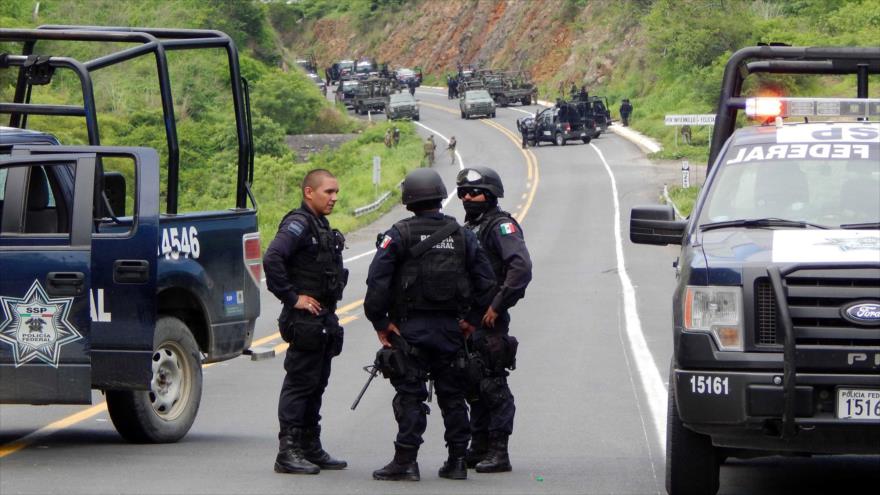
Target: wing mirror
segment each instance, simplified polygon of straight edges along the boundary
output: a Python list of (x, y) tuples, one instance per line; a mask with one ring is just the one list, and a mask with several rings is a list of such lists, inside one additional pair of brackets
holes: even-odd
[(630, 240), (634, 243), (660, 245), (667, 245), (672, 244), (681, 245), (687, 224), (687, 220), (675, 220), (674, 211), (671, 205), (649, 205), (632, 207), (630, 221)]

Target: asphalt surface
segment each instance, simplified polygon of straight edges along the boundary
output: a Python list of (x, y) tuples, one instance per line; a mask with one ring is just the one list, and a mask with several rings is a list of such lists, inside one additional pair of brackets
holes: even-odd
[[(136, 493), (199, 494), (254, 493), (314, 494), (407, 493), (501, 494), (664, 493), (665, 383), (671, 352), (671, 296), (676, 248), (631, 245), (628, 240), (628, 215), (632, 205), (657, 203), (664, 184), (679, 180), (675, 164), (651, 164), (635, 145), (611, 133), (590, 143), (520, 149), (514, 120), (537, 106), (498, 109), (496, 119), (461, 120), (455, 100), (448, 100), (443, 91), (420, 88), (422, 132), (457, 137), (459, 157), (454, 165), (439, 138), (436, 167), (452, 193), (455, 175), (461, 165), (492, 165), (504, 178), (506, 194), (500, 205), (520, 218), (534, 263), (534, 279), (524, 299), (512, 311), (512, 331), (521, 342), (517, 369), (510, 378), (518, 409), (510, 449), (514, 472), (498, 475), (470, 473), (467, 481), (440, 480), (435, 473), (445, 458), (440, 411), (434, 404), (420, 457), (421, 483), (373, 482), (371, 472), (391, 459), (396, 428), (390, 405), (394, 389), (379, 377), (354, 412), (349, 406), (368, 376), (360, 368), (370, 363), (379, 344), (362, 310), (366, 273), (376, 235), (407, 214), (400, 206), (373, 224), (351, 235), (345, 255), (352, 276), (339, 310), (346, 332), (344, 352), (336, 360), (322, 410), (325, 449), (349, 462), (349, 469), (312, 476), (279, 475), (271, 471), (277, 447), (277, 398), (282, 376), (283, 341), (274, 336), (280, 305), (264, 287), (257, 337), (278, 350), (277, 359), (253, 362), (244, 357), (206, 367), (201, 408), (192, 430), (181, 442), (170, 445), (130, 445), (117, 435), (102, 406), (1, 406), (0, 411), (0, 494), (55, 493), (65, 494)], [(730, 460), (722, 468), (721, 494), (838, 493), (880, 486), (880, 460), (876, 457), (822, 457), (797, 459), (775, 457), (759, 460)], [(460, 202), (453, 196), (445, 212), (463, 218)]]

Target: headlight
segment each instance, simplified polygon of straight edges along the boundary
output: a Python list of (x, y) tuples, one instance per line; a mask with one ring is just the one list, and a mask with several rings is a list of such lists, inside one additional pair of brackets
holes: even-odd
[(742, 288), (737, 286), (688, 286), (684, 304), (684, 325), (686, 331), (710, 333), (721, 351), (743, 351), (743, 317)]

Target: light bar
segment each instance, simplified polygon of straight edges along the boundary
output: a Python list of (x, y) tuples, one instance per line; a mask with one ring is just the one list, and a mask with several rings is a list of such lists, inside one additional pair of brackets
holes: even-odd
[(749, 117), (767, 118), (774, 117), (838, 117), (861, 118), (867, 119), (880, 117), (880, 99), (850, 98), (846, 99), (834, 98), (791, 98), (758, 97), (746, 99), (745, 112)]

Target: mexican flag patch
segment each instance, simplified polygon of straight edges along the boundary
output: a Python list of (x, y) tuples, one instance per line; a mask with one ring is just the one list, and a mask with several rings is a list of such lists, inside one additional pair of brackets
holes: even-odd
[(504, 223), (499, 226), (501, 235), (508, 235), (517, 232), (516, 224), (512, 223), (508, 222), (509, 223)]
[(385, 235), (381, 242), (379, 248), (383, 249), (387, 248), (391, 243), (393, 238), (389, 237), (391, 236)]

